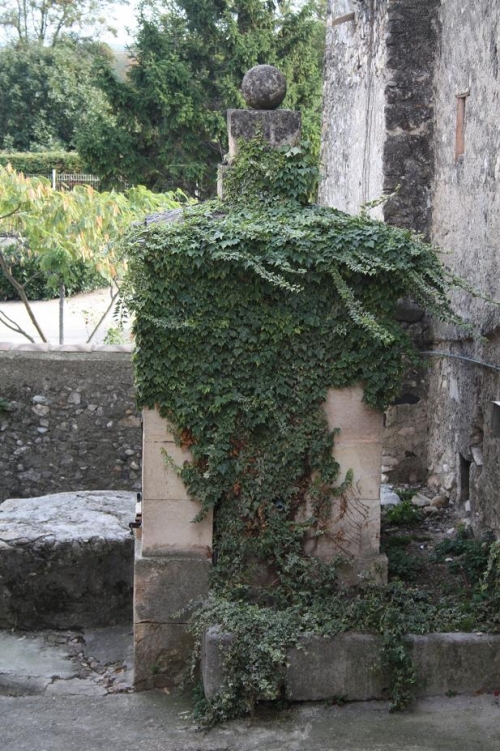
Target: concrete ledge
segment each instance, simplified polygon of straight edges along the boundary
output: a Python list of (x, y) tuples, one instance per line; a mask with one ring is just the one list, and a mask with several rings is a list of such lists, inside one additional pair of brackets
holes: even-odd
[(98, 352), (121, 353), (131, 354), (134, 349), (134, 344), (112, 345), (78, 344), (57, 345), (49, 343), (35, 342), (18, 343), (12, 342), (0, 342), (0, 352), (59, 352), (63, 353), (68, 352), (72, 353), (77, 352), (85, 353)]
[[(389, 698), (389, 674), (380, 668), (382, 643), (379, 636), (351, 632), (333, 637), (302, 637), (297, 648), (289, 650), (286, 680), (287, 697), (293, 701), (315, 701), (338, 697), (351, 701), (360, 701)], [(443, 695), (448, 692), (469, 693), (500, 689), (500, 635), (457, 633), (435, 633), (427, 635), (408, 637), (417, 672), (416, 696), (423, 697)], [(206, 697), (211, 698), (222, 688), (224, 650), (234, 637), (221, 633), (218, 627), (214, 627), (205, 634), (202, 653), (202, 675)]]

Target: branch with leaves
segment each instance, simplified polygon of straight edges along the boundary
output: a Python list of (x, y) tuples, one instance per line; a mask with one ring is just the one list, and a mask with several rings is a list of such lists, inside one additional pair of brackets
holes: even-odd
[(115, 251), (121, 237), (131, 224), (149, 213), (178, 207), (182, 194), (155, 194), (140, 186), (129, 189), (126, 193), (99, 192), (88, 186), (78, 186), (68, 192), (53, 190), (48, 180), (41, 178), (27, 178), (8, 167), (0, 167), (0, 227), (5, 240), (0, 248), (0, 270), (15, 290), (24, 305), (41, 341), (47, 341), (29, 303), (24, 284), (17, 280), (12, 272), (12, 259), (35, 257), (39, 268), (56, 290), (61, 290), (61, 306), (64, 302), (64, 288), (71, 280), (77, 260), (84, 260), (94, 265), (103, 276), (103, 286), (122, 274), (124, 262), (118, 260)]
[(4, 27), (7, 37), (24, 44), (34, 42), (41, 45), (54, 46), (59, 43), (64, 34), (72, 33), (78, 35), (85, 31), (97, 31), (101, 29), (111, 29), (103, 18), (106, 7), (116, 4), (116, 0), (48, 0), (0, 0), (0, 27)]

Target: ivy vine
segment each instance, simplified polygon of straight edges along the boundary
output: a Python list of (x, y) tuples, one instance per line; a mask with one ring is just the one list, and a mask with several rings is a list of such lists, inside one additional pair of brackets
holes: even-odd
[(415, 356), (409, 338), (394, 319), (397, 299), (410, 296), (438, 318), (460, 324), (448, 302), (449, 287), (461, 283), (443, 268), (434, 249), (411, 233), (362, 216), (352, 216), (308, 202), (318, 173), (302, 147), (272, 150), (257, 138), (242, 146), (225, 179), (225, 199), (186, 207), (178, 221), (137, 226), (129, 234), (124, 250), (130, 264), (125, 297), (135, 316), (135, 372), (139, 405), (157, 409), (176, 427), (178, 443), (190, 449), (194, 461), (178, 470), (191, 496), (201, 503), (201, 515), (215, 508), (214, 543), (217, 555), (209, 601), (196, 611), (193, 629), (199, 640), (207, 625), (215, 623), (237, 635), (226, 661), (231, 680), (215, 702), (203, 703), (204, 721), (209, 724), (250, 710), (258, 697), (277, 697), (287, 648), (303, 633), (335, 633), (354, 626), (384, 633), (386, 658), (393, 666), (393, 694), (396, 707), (405, 704), (414, 675), (403, 641), (409, 628), (422, 631), (422, 603), (412, 608), (395, 588), (336, 594), (336, 561), (326, 563), (304, 554), (304, 536), (323, 534), (333, 499), (344, 493), (352, 478), (340, 476), (334, 456), (334, 433), (329, 431), (322, 408), (328, 389), (363, 383), (366, 403), (383, 410), (397, 395), (406, 363)]

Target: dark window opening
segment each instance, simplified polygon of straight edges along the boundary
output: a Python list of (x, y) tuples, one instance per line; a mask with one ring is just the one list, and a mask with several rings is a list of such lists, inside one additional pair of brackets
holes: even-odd
[(459, 502), (464, 503), (470, 499), (470, 473), (471, 461), (466, 460), (460, 453), (459, 458)]
[(492, 404), (491, 427), (493, 437), (500, 437), (500, 402), (495, 400)]
[(465, 152), (465, 108), (467, 95), (457, 95), (456, 135), (455, 148), (455, 162), (458, 162)]

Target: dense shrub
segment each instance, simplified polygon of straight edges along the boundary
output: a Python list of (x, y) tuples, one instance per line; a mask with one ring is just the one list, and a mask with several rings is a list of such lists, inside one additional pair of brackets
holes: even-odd
[(22, 172), (25, 174), (37, 175), (49, 177), (54, 168), (59, 172), (79, 173), (85, 171), (85, 167), (80, 156), (77, 152), (70, 152), (60, 151), (52, 152), (36, 152), (38, 153), (26, 152), (0, 152), (0, 165), (5, 167), (9, 164), (18, 172)]

